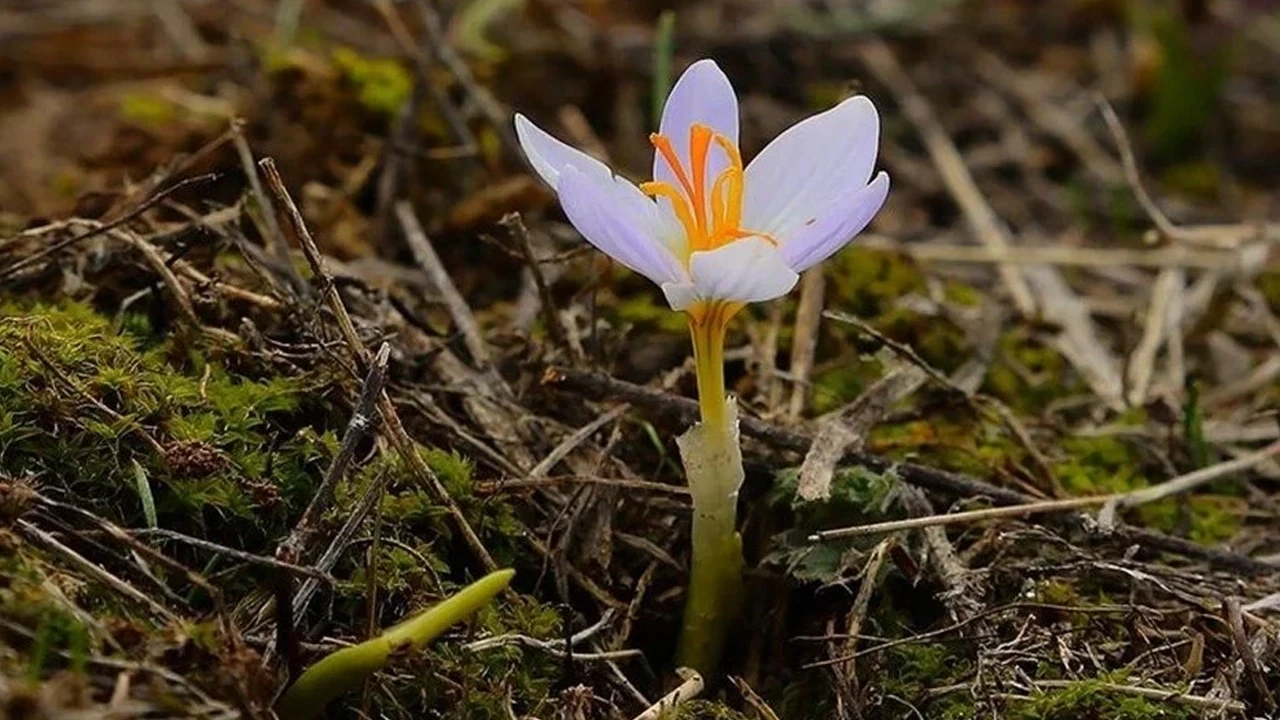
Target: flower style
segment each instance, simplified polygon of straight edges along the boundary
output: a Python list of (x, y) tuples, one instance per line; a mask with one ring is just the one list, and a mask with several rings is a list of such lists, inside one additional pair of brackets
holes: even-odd
[(878, 147), (879, 119), (874, 105), (864, 96), (853, 97), (784, 131), (745, 168), (738, 148), (738, 100), (728, 78), (711, 59), (691, 65), (676, 83), (666, 101), (659, 131), (649, 137), (655, 149), (653, 180), (638, 186), (615, 174), (599, 161), (553, 138), (520, 114), (514, 120), (520, 143), (536, 173), (557, 192), (566, 216), (589, 242), (622, 264), (659, 284), (672, 308), (688, 312), (694, 322), (724, 322), (745, 304), (781, 297), (795, 286), (799, 273), (836, 253), (867, 225), (886, 199), (890, 181), (883, 171), (871, 179)]

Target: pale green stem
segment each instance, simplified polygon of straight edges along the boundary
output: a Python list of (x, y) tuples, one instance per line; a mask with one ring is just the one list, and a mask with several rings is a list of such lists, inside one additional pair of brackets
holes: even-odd
[(507, 587), (514, 574), (514, 570), (500, 570), (486, 576), (425, 611), (387, 630), (381, 635), (354, 646), (344, 648), (324, 657), (305, 671), (277, 703), (276, 714), (283, 720), (305, 720), (319, 714), (327, 703), (341, 694), (356, 687), (367, 677), (384, 666), (399, 653), (421, 649), (453, 625), (471, 616)]
[(742, 593), (742, 562), (741, 540), (735, 528), (737, 496), (744, 475), (738, 436), (736, 407), (726, 397), (723, 358), (725, 325), (737, 308), (715, 307), (689, 319), (694, 347), (702, 422), (678, 439), (693, 502), (691, 571), (677, 660), (680, 665), (693, 668), (706, 677), (715, 673), (729, 629), (739, 610)]

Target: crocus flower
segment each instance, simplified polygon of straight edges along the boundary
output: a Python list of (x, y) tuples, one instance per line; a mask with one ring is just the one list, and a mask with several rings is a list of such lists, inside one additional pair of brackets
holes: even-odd
[(831, 256), (863, 229), (885, 201), (890, 181), (884, 172), (872, 179), (880, 124), (875, 108), (866, 97), (853, 97), (784, 131), (745, 168), (738, 146), (738, 100), (727, 78), (713, 61), (703, 60), (691, 65), (676, 83), (666, 101), (659, 131), (649, 137), (656, 151), (652, 181), (637, 186), (589, 156), (553, 138), (519, 114), (514, 120), (521, 145), (536, 173), (556, 191), (567, 217), (587, 240), (614, 259), (658, 284), (673, 309), (687, 312), (692, 337), (702, 423), (678, 439), (693, 504), (690, 580), (678, 654), (680, 661), (705, 674), (715, 670), (741, 591), (742, 544), (735, 530), (737, 495), (744, 477), (735, 405), (725, 392), (723, 353), (726, 323), (744, 304), (776, 298), (792, 290), (801, 272)]
[(745, 304), (781, 297), (795, 286), (799, 273), (836, 253), (867, 225), (886, 199), (890, 181), (883, 171), (872, 177), (878, 147), (879, 119), (874, 105), (864, 96), (852, 97), (785, 130), (745, 168), (738, 148), (739, 116), (737, 97), (727, 77), (712, 60), (693, 63), (677, 81), (667, 99), (658, 132), (649, 137), (656, 150), (652, 181), (637, 185), (614, 173), (604, 164), (554, 138), (517, 113), (515, 124), (520, 143), (534, 170), (555, 191), (570, 222), (598, 249), (659, 285), (673, 309), (689, 312), (692, 322), (723, 322)]

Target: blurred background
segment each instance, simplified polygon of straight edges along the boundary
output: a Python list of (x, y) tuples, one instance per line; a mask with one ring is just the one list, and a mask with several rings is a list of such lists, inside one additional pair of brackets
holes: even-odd
[[(327, 540), (346, 519), (379, 508), (325, 570), (340, 579), (298, 614), (300, 645), (272, 661), (274, 553), (306, 507), (349, 419), (362, 378), (307, 277), (285, 192), (324, 254), (365, 346), (392, 343), (388, 388), (409, 431), (496, 561), (516, 567), (519, 596), (483, 617), (467, 637), (521, 636), (480, 653), (452, 640), (378, 679), (334, 710), (345, 717), (630, 719), (662, 694), (682, 596), (688, 510), (672, 438), (689, 422), (675, 398), (693, 393), (684, 325), (653, 286), (588, 249), (519, 155), (510, 119), (515, 111), (640, 181), (651, 167), (650, 133), (672, 80), (694, 59), (714, 57), (739, 91), (747, 161), (785, 127), (856, 92), (872, 97), (882, 116), (880, 165), (893, 177), (889, 200), (866, 233), (788, 297), (743, 313), (731, 339), (729, 379), (753, 423), (742, 512), (753, 594), (726, 669), (741, 681), (711, 689), (680, 718), (1170, 718), (1274, 713), (1280, 452), (1280, 3), (1256, 0), (0, 0), (0, 501), (23, 476), (47, 499), (0, 503), (0, 561), (15, 584), (0, 581), (0, 698), (57, 717), (130, 697), (152, 710), (179, 696), (187, 714), (226, 718), (263, 713), (290, 666), (384, 626), (476, 575), (475, 550), (383, 441), (362, 443), (355, 470), (318, 526)], [(818, 529), (1003, 503), (1133, 491), (1241, 457), (1232, 478), (1118, 513), (1135, 530), (1094, 536), (1079, 526), (1010, 519), (940, 532), (810, 543)], [(225, 544), (242, 555), (155, 539), (189, 571), (207, 573), (223, 589), (234, 624), (214, 627), (211, 595), (179, 572), (160, 572), (85, 517)], [(57, 536), (192, 624), (157, 622), (41, 538)], [(858, 430), (810, 466), (808, 443), (840, 426)], [(154, 684), (119, 685), (120, 658), (146, 666)], [(577, 661), (547, 644), (587, 628)], [(283, 185), (265, 189), (254, 162), (273, 158)], [(835, 495), (820, 503), (798, 493), (801, 481)], [(88, 680), (60, 675), (88, 654)]]
[[(500, 0), (466, 2), (364, 1), (8, 0), (0, 6), (0, 208), (13, 218), (62, 215), (117, 187), (125, 175), (138, 179), (217, 136), (229, 117), (242, 117), (255, 150), (276, 159), (291, 184), (310, 188), (308, 218), (321, 224), (334, 252), (356, 258), (386, 245), (374, 226), (390, 197), (408, 196), (427, 207), (429, 229), (474, 231), (486, 216), (546, 194), (524, 185), (504, 117), (516, 109), (635, 172), (645, 168), (658, 88), (694, 58), (715, 57), (744, 96), (744, 143), (748, 157), (782, 127), (852, 92), (868, 93), (885, 112), (884, 163), (895, 179), (895, 193), (876, 230), (905, 240), (951, 230), (955, 217), (920, 137), (901, 105), (917, 94), (964, 159), (999, 216), (1014, 227), (1056, 236), (1071, 225), (1116, 237), (1126, 220), (1123, 176), (1095, 100), (1105, 96), (1125, 121), (1150, 182), (1168, 190), (1172, 215), (1241, 220), (1265, 216), (1277, 166), (1276, 54), (1280, 51), (1275, 3), (1264, 0), (1066, 0), (1062, 2), (923, 0), (712, 0), (696, 2)], [(867, 39), (892, 45), (894, 67), (867, 64)], [(398, 193), (376, 190), (393, 165)], [(224, 158), (214, 154), (192, 170), (216, 167)], [(662, 13), (673, 13), (670, 31), (663, 34)], [(655, 66), (655, 47), (667, 58)]]

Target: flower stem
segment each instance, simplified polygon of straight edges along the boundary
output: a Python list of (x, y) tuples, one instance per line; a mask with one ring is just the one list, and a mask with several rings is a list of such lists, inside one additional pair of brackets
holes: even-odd
[(689, 316), (694, 348), (702, 422), (678, 439), (693, 501), (691, 570), (681, 637), (676, 661), (709, 677), (716, 670), (728, 631), (736, 617), (742, 593), (742, 565), (741, 540), (735, 528), (737, 495), (744, 476), (738, 434), (736, 405), (726, 396), (723, 361), (724, 337), (728, 320), (738, 308), (721, 304)]
[(692, 668), (708, 677), (716, 671), (729, 629), (738, 614), (742, 589), (742, 567), (741, 540), (735, 528), (735, 513), (730, 506), (729, 512), (707, 513), (695, 506), (692, 530), (692, 554), (690, 578), (677, 659), (679, 665)]
[(716, 309), (712, 308), (704, 314), (690, 317), (690, 329), (694, 353), (697, 384), (702, 423), (709, 428), (723, 428), (725, 419), (726, 391), (724, 368), (724, 357), (725, 321), (720, 321)]

